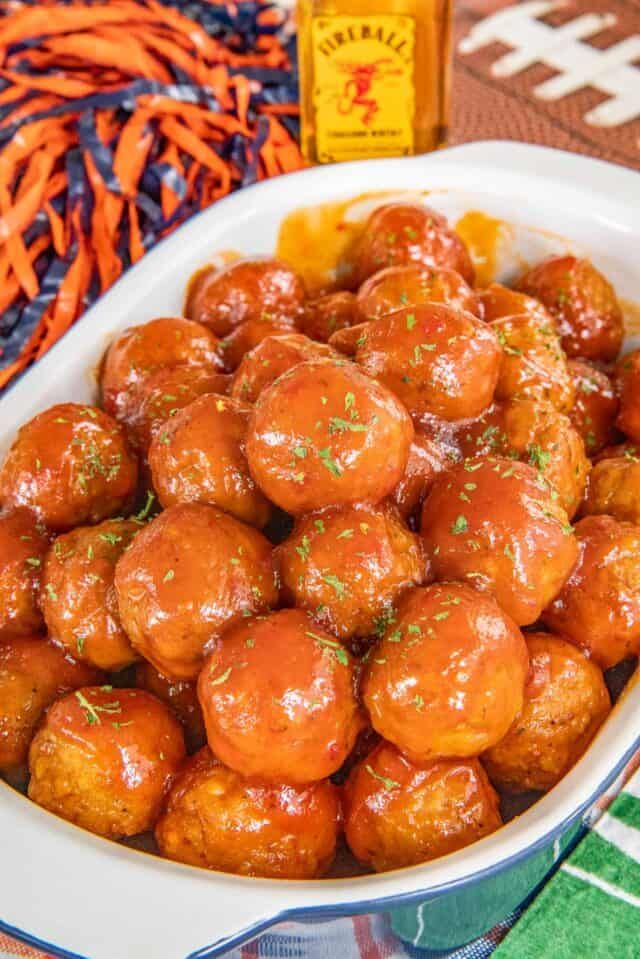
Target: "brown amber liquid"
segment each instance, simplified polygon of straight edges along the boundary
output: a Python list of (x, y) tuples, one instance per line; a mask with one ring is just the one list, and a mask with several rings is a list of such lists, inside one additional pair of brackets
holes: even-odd
[[(317, 150), (314, 92), (315, 84), (312, 36), (312, 22), (315, 17), (329, 18), (335, 16), (369, 17), (379, 15), (400, 15), (414, 18), (415, 24), (415, 44), (413, 82), (415, 94), (413, 153), (423, 153), (436, 149), (446, 142), (449, 101), (450, 52), (452, 0), (298, 0), (297, 14), (298, 30), (298, 49), (300, 76), (301, 142), (303, 152), (307, 160), (313, 163), (321, 162)], [(380, 155), (372, 151), (371, 156)]]

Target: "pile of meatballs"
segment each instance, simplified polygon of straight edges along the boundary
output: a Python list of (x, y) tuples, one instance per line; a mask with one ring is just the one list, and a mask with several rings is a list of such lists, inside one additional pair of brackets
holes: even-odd
[(98, 835), (116, 840), (152, 832), (161, 855), (186, 863), (239, 874), (281, 878), (320, 878), (331, 868), (341, 836), (362, 868), (381, 871), (423, 862), (465, 846), (501, 827), (501, 798), (551, 789), (581, 756), (612, 708), (604, 672), (640, 651), (640, 454), (640, 351), (618, 359), (623, 339), (622, 313), (611, 285), (589, 261), (569, 255), (552, 257), (530, 269), (511, 287), (476, 288), (470, 253), (440, 214), (421, 205), (394, 203), (375, 210), (340, 270), (341, 285), (312, 300), (296, 272), (274, 258), (247, 259), (201, 270), (188, 285), (184, 318), (160, 318), (127, 330), (111, 344), (100, 367), (99, 406), (64, 403), (42, 412), (20, 429), (0, 470), (0, 765), (8, 776), (27, 765), (30, 800)]

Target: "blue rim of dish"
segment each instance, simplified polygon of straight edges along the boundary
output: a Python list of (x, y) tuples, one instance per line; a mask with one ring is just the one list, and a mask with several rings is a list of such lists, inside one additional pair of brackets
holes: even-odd
[[(394, 908), (427, 902), (446, 893), (456, 892), (493, 876), (515, 865), (539, 851), (568, 829), (602, 794), (618, 776), (640, 747), (640, 735), (589, 798), (552, 830), (525, 848), (494, 864), (465, 877), (435, 886), (427, 891), (420, 890), (383, 898), (343, 903), (285, 909), (268, 918), (246, 927), (232, 936), (203, 947), (188, 954), (183, 959), (215, 959), (232, 949), (248, 942), (275, 925), (288, 921), (303, 922), (341, 918), (359, 914), (384, 911)], [(25, 932), (0, 919), (0, 931), (25, 944), (47, 952), (60, 959), (92, 959), (79, 953), (71, 951)]]

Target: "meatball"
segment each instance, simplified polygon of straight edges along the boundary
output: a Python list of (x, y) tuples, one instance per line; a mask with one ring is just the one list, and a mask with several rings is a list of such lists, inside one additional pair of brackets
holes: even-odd
[(575, 387), (575, 400), (569, 415), (573, 425), (582, 438), (589, 456), (594, 456), (609, 444), (614, 443), (618, 435), (615, 425), (619, 407), (619, 401), (612, 383), (607, 374), (585, 362), (577, 360), (571, 360), (568, 365)]
[(30, 779), (28, 793), (30, 799), (57, 815), (97, 834), (113, 839), (131, 836), (152, 829), (159, 816), (163, 800), (185, 756), (184, 740), (180, 725), (167, 707), (153, 696), (141, 690), (86, 686), (61, 698), (50, 707), (43, 723), (33, 740), (29, 752)]
[(483, 761), (491, 780), (497, 787), (515, 793), (535, 790), (548, 791), (571, 769), (584, 752), (610, 711), (610, 698), (601, 670), (570, 643), (558, 637), (543, 633), (532, 633), (526, 637), (530, 660), (530, 671), (525, 690), (524, 707), (505, 737), (484, 754)]
[(505, 735), (521, 708), (528, 663), (526, 646), (519, 629), (490, 596), (482, 595), (471, 587), (460, 583), (442, 583), (412, 590), (401, 600), (395, 619), (389, 624), (373, 656), (368, 660), (362, 684), (362, 697), (376, 732), (393, 743), (414, 762), (420, 763), (443, 757), (471, 757), (495, 744)]
[(617, 418), (616, 425), (635, 442), (640, 442), (640, 350), (635, 350), (622, 358), (617, 365), (616, 376), (620, 399), (619, 414)]
[(591, 465), (586, 455), (582, 440), (568, 418), (556, 410), (550, 403), (527, 400), (518, 400), (492, 407), (485, 415), (462, 429), (460, 435), (461, 448), (467, 456), (485, 455), (494, 452), (501, 456), (519, 458), (537, 469), (539, 476), (549, 484), (570, 518), (574, 516), (583, 497)]
[(314, 342), (304, 335), (295, 333), (286, 333), (265, 338), (243, 358), (233, 377), (230, 395), (236, 399), (250, 404), (255, 403), (263, 389), (275, 381), (280, 375), (304, 361), (328, 358), (337, 358), (338, 353), (326, 344)]
[(120, 623), (114, 583), (114, 571), (117, 562), (141, 527), (139, 521), (115, 519), (90, 527), (81, 527), (57, 538), (44, 563), (42, 582), (41, 605), (51, 639), (72, 656), (98, 668), (110, 671), (117, 671), (133, 663), (137, 657)]
[(242, 323), (253, 320), (269, 322), (283, 326), (296, 327), (302, 319), (306, 295), (302, 279), (286, 264), (276, 259), (264, 257), (234, 261), (218, 270), (202, 271), (196, 278), (188, 293), (185, 310), (187, 316), (207, 326), (218, 336), (226, 336)]
[(548, 401), (561, 412), (569, 412), (574, 402), (575, 390), (566, 359), (552, 321), (541, 324), (538, 318), (530, 314), (521, 314), (492, 321), (491, 328), (497, 333), (503, 352), (499, 377), (495, 395), (498, 400), (526, 398)]
[(539, 300), (554, 317), (565, 353), (570, 357), (576, 357), (607, 362), (615, 359), (620, 351), (624, 333), (622, 312), (611, 284), (593, 265), (589, 260), (568, 256), (551, 256), (524, 274), (517, 285), (519, 290)]
[(49, 529), (64, 530), (87, 522), (94, 523), (125, 509), (132, 502), (136, 489), (138, 473), (137, 464), (128, 447), (121, 427), (107, 414), (96, 408), (73, 403), (55, 405), (39, 414), (20, 428), (0, 471), (0, 504), (6, 507), (28, 506)]
[(192, 753), (201, 748), (207, 741), (202, 712), (197, 696), (196, 682), (171, 680), (156, 670), (149, 662), (143, 661), (135, 667), (135, 686), (146, 690), (168, 705), (182, 726), (188, 751)]
[(368, 325), (356, 348), (355, 360), (369, 376), (376, 378), (396, 394), (413, 415), (428, 413), (449, 421), (478, 416), (492, 401), (499, 374), (501, 352), (498, 338), (491, 328), (470, 314), (440, 304), (427, 304), (397, 311)]
[(601, 459), (594, 467), (591, 473), (587, 492), (582, 509), (582, 515), (592, 515), (603, 514), (608, 515), (619, 521), (627, 521), (640, 526), (640, 457), (627, 451), (624, 455)]
[(161, 504), (165, 507), (191, 502), (209, 503), (247, 523), (260, 527), (267, 523), (271, 512), (269, 504), (256, 485), (250, 474), (244, 450), (248, 424), (249, 408), (235, 399), (210, 394), (201, 396), (168, 420), (156, 434), (149, 451), (149, 462), (154, 486)]
[(286, 599), (293, 605), (311, 611), (322, 626), (343, 640), (356, 636), (365, 637), (376, 631), (376, 627), (386, 619), (399, 595), (409, 587), (427, 581), (428, 566), (420, 537), (409, 531), (393, 507), (386, 504), (375, 507), (359, 503), (353, 506), (326, 509), (299, 519), (290, 537), (278, 547), (276, 554)]
[(129, 549), (116, 564), (115, 583), (121, 622), (135, 649), (169, 679), (194, 680), (200, 670), (207, 646), (220, 631), (242, 617), (277, 604), (278, 594), (270, 544), (259, 532), (212, 506), (201, 504), (183, 504), (168, 508), (138, 533)]
[(204, 368), (193, 368), (184, 365), (159, 370), (148, 377), (138, 390), (136, 404), (131, 407), (130, 415), (125, 425), (132, 446), (143, 455), (147, 455), (152, 440), (168, 420), (199, 397), (206, 394), (225, 394), (228, 387), (228, 377)]
[(581, 520), (575, 527), (579, 551), (577, 562), (562, 589), (542, 614), (542, 619), (549, 628), (565, 637), (579, 647), (604, 670), (629, 657), (640, 654), (640, 566), (637, 559), (640, 554), (640, 526), (621, 523), (609, 516), (588, 516)]
[(497, 283), (493, 283), (484, 289), (477, 292), (481, 307), (481, 316), (488, 323), (504, 318), (508, 318), (520, 315), (527, 315), (541, 327), (554, 327), (554, 319), (544, 306), (536, 299)]
[(378, 503), (392, 490), (403, 475), (413, 434), (413, 427), (409, 416), (399, 400), (384, 386), (368, 378), (353, 363), (325, 360), (301, 363), (283, 375), (262, 393), (253, 410), (247, 440), (247, 457), (252, 475), (268, 498), (289, 513), (298, 514), (331, 505), (347, 504), (365, 500)]
[(0, 642), (10, 636), (30, 635), (41, 630), (44, 625), (38, 602), (43, 559), (49, 545), (49, 538), (45, 529), (30, 510), (22, 508), (0, 513)]
[(453, 270), (444, 268), (430, 269), (419, 265), (388, 267), (372, 275), (360, 288), (357, 295), (356, 307), (360, 322), (374, 320), (402, 308), (435, 302), (480, 316), (479, 302), (474, 292), (460, 275)]
[(413, 518), (427, 495), (436, 476), (451, 466), (456, 459), (452, 451), (435, 439), (417, 432), (411, 445), (405, 473), (391, 494), (390, 498), (406, 521)]
[(221, 764), (206, 747), (190, 760), (175, 782), (154, 833), (162, 856), (196, 866), (244, 875), (286, 879), (307, 879), (320, 878), (333, 861), (340, 822), (340, 808), (337, 788), (327, 781), (298, 786), (264, 783), (247, 779)]
[(302, 325), (303, 332), (313, 340), (327, 342), (332, 334), (341, 329), (348, 328), (356, 322), (356, 300), (354, 294), (348, 291), (341, 291), (324, 295), (308, 303)]
[(299, 609), (282, 611), (245, 620), (226, 630), (222, 638), (215, 641), (198, 680), (198, 695), (203, 710), (209, 746), (221, 761), (241, 774), (271, 781), (302, 783), (323, 779), (338, 770), (352, 749), (364, 721), (354, 693), (354, 670), (350, 656), (340, 643)]
[(149, 376), (161, 369), (178, 366), (204, 369), (211, 373), (222, 369), (222, 363), (218, 354), (218, 340), (210, 330), (200, 324), (178, 317), (157, 318), (147, 323), (127, 329), (111, 344), (104, 357), (100, 373), (100, 385), (102, 406), (111, 415), (122, 422), (128, 422), (138, 404), (137, 394), (140, 387)]
[(221, 343), (220, 349), (224, 359), (226, 369), (232, 374), (237, 369), (245, 355), (260, 345), (264, 339), (293, 333), (291, 328), (281, 323), (275, 323), (265, 320), (248, 320), (233, 330)]
[(444, 268), (456, 270), (470, 286), (474, 283), (475, 273), (468, 250), (458, 235), (449, 228), (446, 218), (430, 208), (421, 204), (391, 203), (380, 207), (371, 214), (355, 250), (354, 277), (358, 286), (373, 274), (387, 267), (416, 265), (434, 268)]
[(46, 708), (60, 696), (72, 690), (90, 683), (100, 682), (101, 674), (85, 665), (74, 661), (45, 639), (37, 636), (21, 636), (4, 639), (0, 646), (0, 770), (8, 770), (26, 763), (29, 746), (38, 724)]
[(578, 546), (566, 513), (531, 466), (501, 458), (488, 457), (477, 461), (467, 461), (436, 478), (422, 511), (422, 531), (437, 579), (457, 579), (466, 581), (480, 591), (491, 593), (503, 609), (519, 625), (532, 624), (560, 591), (577, 558)]
[(345, 834), (350, 848), (360, 862), (380, 872), (425, 862), (462, 848), (495, 831), (502, 825), (498, 798), (478, 759), (437, 761), (423, 766), (414, 765), (390, 744), (382, 743), (350, 774), (344, 793)]

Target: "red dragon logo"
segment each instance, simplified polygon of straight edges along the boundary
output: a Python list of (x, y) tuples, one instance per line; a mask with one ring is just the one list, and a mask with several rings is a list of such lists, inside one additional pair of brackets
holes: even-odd
[(351, 115), (358, 108), (364, 108), (361, 118), (363, 124), (368, 127), (380, 108), (377, 99), (371, 95), (372, 89), (375, 82), (388, 76), (400, 75), (402, 70), (387, 66), (393, 62), (387, 58), (370, 63), (359, 63), (343, 62), (338, 64), (339, 69), (349, 77), (345, 82), (343, 89), (338, 98), (338, 111), (342, 116)]

